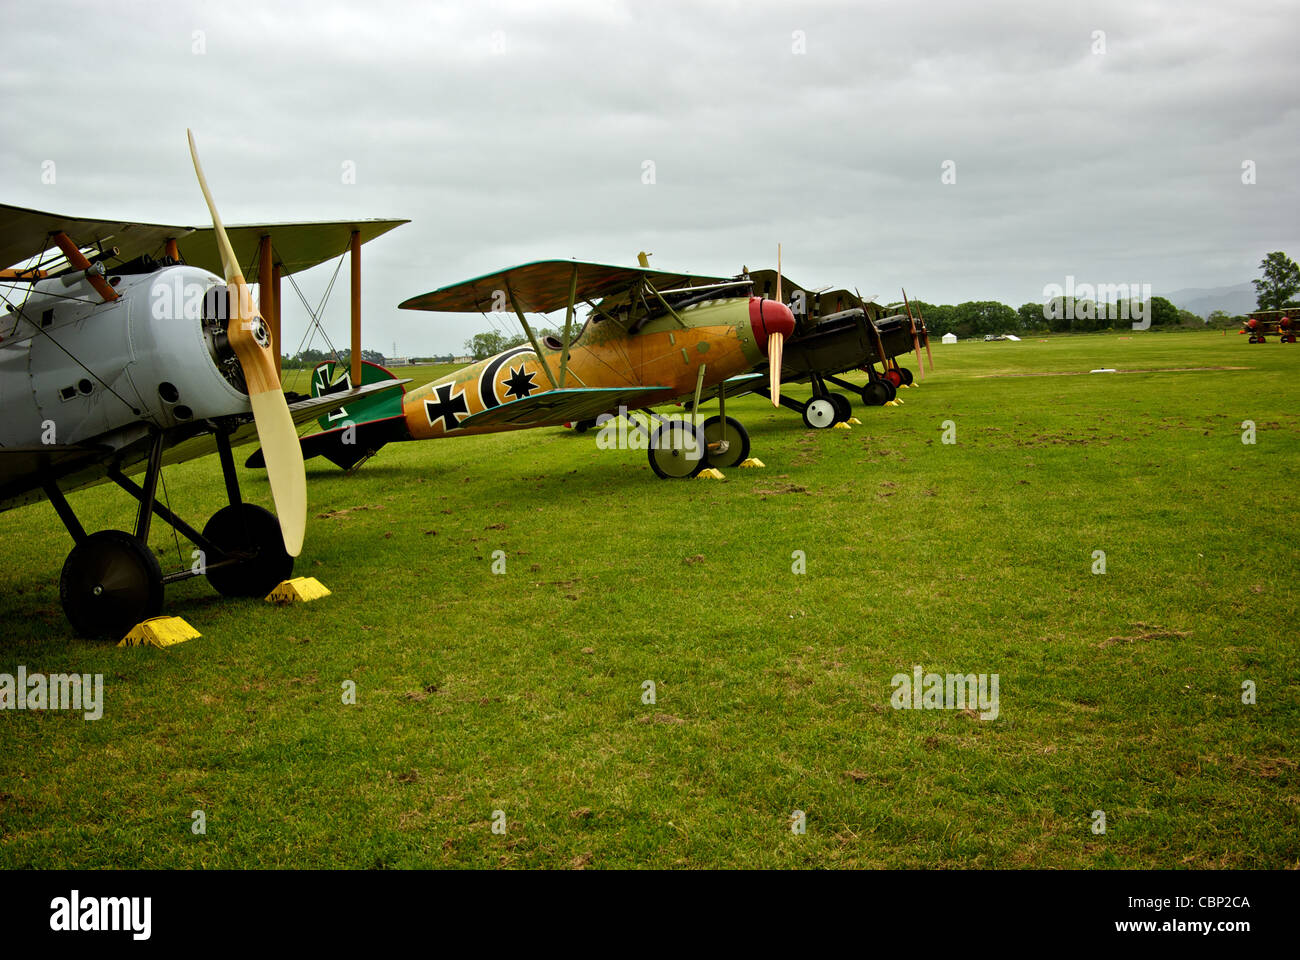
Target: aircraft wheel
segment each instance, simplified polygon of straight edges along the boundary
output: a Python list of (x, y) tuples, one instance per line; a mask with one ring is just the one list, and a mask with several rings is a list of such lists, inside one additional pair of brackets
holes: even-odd
[(737, 421), (730, 417), (723, 418), (718, 416), (713, 416), (704, 421), (703, 426), (705, 444), (710, 446), (724, 439), (728, 445), (726, 452), (716, 453), (706, 451), (705, 457), (708, 466), (722, 468), (735, 467), (749, 457), (750, 449), (750, 439), (744, 427)]
[(828, 429), (836, 422), (837, 412), (835, 405), (831, 400), (824, 398), (812, 398), (808, 402), (803, 412), (803, 419), (806, 426), (813, 429)]
[(900, 386), (903, 383), (902, 376), (897, 368), (891, 368), (883, 374), (884, 379), (885, 379), (896, 387)]
[(70, 552), (62, 569), (59, 586), (60, 598), (65, 615), (77, 633), (83, 636), (119, 639), (138, 623), (160, 614), (163, 602), (163, 580), (158, 560), (147, 546), (128, 533), (116, 530), (104, 530), (91, 534)]
[[(253, 504), (244, 503), (224, 507), (210, 518), (203, 530), (203, 536), (224, 552), (244, 556), (236, 563), (207, 570), (207, 578), (214, 589), (223, 596), (244, 597), (263, 597), (292, 574), (294, 560), (285, 550), (278, 520), (270, 511)], [(216, 558), (208, 557), (208, 562), (216, 562)]]
[(894, 396), (893, 385), (884, 380), (870, 381), (862, 388), (861, 395), (863, 402), (870, 406), (881, 406)]
[(902, 379), (902, 385), (912, 385), (914, 378), (912, 371), (908, 368), (899, 368), (899, 373)]
[(705, 451), (692, 424), (677, 419), (661, 425), (651, 435), (648, 456), (653, 470), (661, 479), (684, 479), (696, 476), (706, 465)]
[(836, 422), (846, 422), (852, 415), (852, 406), (848, 397), (839, 393), (830, 393), (827, 396), (835, 407), (836, 411)]
[(596, 425), (596, 420), (592, 419), (588, 419), (575, 422), (573, 425), (573, 429), (576, 434), (581, 434), (586, 432), (587, 430)]

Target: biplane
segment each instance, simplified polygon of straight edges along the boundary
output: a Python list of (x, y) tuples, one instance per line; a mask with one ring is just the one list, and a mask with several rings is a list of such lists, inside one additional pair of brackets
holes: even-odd
[[(321, 432), (301, 438), (304, 457), (323, 456), (344, 469), (353, 470), (385, 444), (563, 424), (572, 421), (621, 416), (643, 437), (651, 466), (660, 478), (694, 477), (704, 468), (737, 466), (749, 457), (749, 438), (742, 424), (725, 414), (726, 394), (760, 377), (750, 371), (758, 362), (771, 361), (779, 371), (784, 341), (795, 328), (794, 316), (781, 300), (751, 296), (751, 281), (649, 269), (644, 256), (638, 268), (568, 260), (543, 260), (509, 268), (407, 299), (400, 308), (445, 312), (514, 312), (528, 341), (398, 396), (368, 399), (321, 419)], [(692, 399), (694, 410), (705, 393), (718, 397), (719, 413), (701, 424), (654, 414), (655, 405)], [(352, 389), (356, 375), (328, 362), (314, 370), (312, 396)], [(562, 336), (538, 337), (526, 315), (566, 311)], [(361, 383), (390, 376), (382, 367), (364, 365)], [(773, 375), (768, 390), (774, 404), (780, 401), (780, 381)], [(252, 468), (263, 465), (260, 451), (247, 461)], [(579, 307), (589, 308), (580, 327), (575, 329)]]
[(1243, 328), (1239, 333), (1249, 335), (1249, 343), (1266, 343), (1268, 336), (1277, 336), (1280, 343), (1296, 343), (1295, 324), (1291, 314), (1298, 312), (1293, 308), (1287, 309), (1254, 312), (1243, 323)]
[[(813, 394), (806, 402), (787, 395), (779, 397), (780, 405), (799, 413), (807, 427), (824, 430), (853, 416), (849, 396), (829, 389), (828, 384), (857, 395), (865, 406), (879, 406), (895, 399), (899, 387), (912, 385), (915, 374), (899, 363), (898, 357), (915, 353), (918, 370), (924, 375), (921, 351), (923, 346), (933, 363), (924, 318), (914, 314), (904, 291), (904, 301), (888, 308), (845, 289), (814, 290), (785, 279), (785, 290), (797, 326), (783, 353), (780, 380), (787, 384), (810, 382)], [(774, 288), (780, 270), (748, 271), (756, 293), (767, 294)], [(859, 385), (846, 380), (840, 375), (856, 370), (867, 374), (867, 384)], [(767, 396), (760, 379), (750, 390)], [(761, 374), (769, 374), (769, 364), (761, 363), (754, 369)]]
[[(289, 575), (303, 542), (306, 506), (305, 477), (296, 427), (346, 403), (364, 400), (402, 386), (392, 378), (338, 393), (288, 402), (279, 380), (279, 279), (352, 249), (355, 278), (359, 246), (407, 220), (260, 224), (223, 228), (190, 137), (191, 158), (213, 222), (210, 228), (75, 218), (0, 205), (0, 264), (0, 296), (8, 306), (0, 325), (0, 510), (48, 499), (74, 541), (59, 578), (60, 603), (71, 625), (82, 635), (117, 637), (162, 610), (164, 585), (202, 574), (221, 595), (263, 596)], [(200, 533), (157, 495), (162, 467), (217, 451), (229, 503), (209, 518)], [(115, 483), (135, 501), (134, 529), (85, 531), (66, 494), (107, 481)], [(231, 449), (256, 438), (270, 455), (269, 483), (276, 514), (242, 499)], [(165, 574), (147, 541), (154, 516), (194, 543), (196, 562)], [(258, 280), (260, 305), (253, 302), (249, 280)]]

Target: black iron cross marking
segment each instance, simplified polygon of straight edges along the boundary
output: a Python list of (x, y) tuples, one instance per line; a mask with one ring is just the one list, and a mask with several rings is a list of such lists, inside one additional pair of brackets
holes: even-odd
[(522, 366), (517, 369), (510, 367), (510, 376), (505, 382), (507, 388), (505, 396), (516, 398), (526, 398), (538, 388), (535, 382), (535, 374), (525, 372), (526, 367)]
[[(345, 372), (343, 376), (331, 384), (328, 379), (329, 368), (321, 366), (316, 369), (315, 375), (317, 390), (317, 396), (324, 396), (348, 391), (352, 389), (350, 372)], [(346, 408), (340, 408), (336, 411), (326, 415), (327, 422), (332, 422), (349, 417)]]
[(437, 400), (429, 399), (425, 401), (426, 411), (431, 427), (441, 418), (444, 422), (444, 432), (458, 428), (461, 417), (457, 415), (462, 413), (468, 415), (467, 403), (463, 392), (453, 397), (452, 393), (456, 384), (448, 384), (434, 387)]

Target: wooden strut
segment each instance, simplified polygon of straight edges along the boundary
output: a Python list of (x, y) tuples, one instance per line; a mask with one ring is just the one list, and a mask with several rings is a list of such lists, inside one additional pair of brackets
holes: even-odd
[(922, 380), (925, 374), (924, 363), (922, 362), (915, 318), (911, 315), (910, 305), (904, 288), (902, 291), (905, 305), (911, 326), (911, 332), (919, 370)]
[[(855, 288), (855, 293), (863, 310), (865, 323), (874, 347), (880, 357), (883, 370), (887, 372), (889, 368), (889, 362), (886, 356), (882, 339), (874, 322), (867, 311), (865, 302)], [(874, 362), (868, 365), (872, 368), (868, 371), (873, 375), (871, 379), (875, 379), (874, 374)]]
[(563, 347), (561, 354), (558, 388), (563, 389), (566, 382), (568, 360), (571, 343), (571, 330), (575, 309), (576, 291), (578, 275), (578, 266), (575, 262), (573, 267), (569, 289), (564, 332)]
[(278, 321), (277, 296), (273, 277), (274, 271), (273, 252), (270, 234), (260, 237), (259, 250), (258, 283), (259, 287), (259, 312), (270, 330), (271, 345), (277, 379), (281, 379), (281, 333)]
[(361, 243), (359, 231), (353, 230), (350, 239), (350, 283), (351, 305), (351, 348), (350, 365), (351, 381), (354, 388), (362, 383), (361, 332), (361, 306), (360, 287), (361, 283), (360, 254)]
[(272, 270), (272, 286), (274, 310), (274, 316), (271, 321), (273, 334), (273, 341), (275, 345), (275, 360), (277, 375), (282, 376), (281, 366), (282, 362), (281, 351), (281, 313), (282, 301), (281, 296), (282, 264), (274, 263)]
[(523, 312), (516, 303), (508, 277), (505, 281), (507, 295), (518, 318), (545, 374), (553, 389), (559, 389), (559, 385), (544, 356), (534, 333)]
[(684, 322), (677, 312), (672, 308), (652, 284), (647, 281), (644, 284), (673, 318), (683, 329), (687, 329), (688, 325)]
[[(91, 270), (91, 264), (76, 244), (63, 231), (58, 231), (53, 236), (54, 241), (72, 267), (83, 272)], [(86, 278), (105, 303), (116, 301), (120, 296), (102, 275), (87, 272)]]

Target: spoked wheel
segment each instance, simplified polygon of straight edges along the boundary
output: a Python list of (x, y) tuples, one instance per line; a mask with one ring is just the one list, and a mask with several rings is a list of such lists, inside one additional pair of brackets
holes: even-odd
[(705, 450), (692, 425), (684, 421), (674, 420), (661, 425), (651, 435), (648, 455), (651, 467), (661, 479), (681, 479), (695, 477), (705, 466)]
[(900, 367), (898, 371), (902, 379), (902, 385), (909, 386), (914, 382), (914, 376), (910, 368), (902, 368)]
[(835, 406), (832, 401), (824, 397), (816, 397), (809, 400), (803, 412), (803, 419), (806, 426), (813, 429), (825, 429), (831, 427), (836, 422), (837, 412)]
[(861, 394), (863, 402), (870, 406), (879, 406), (884, 404), (894, 396), (895, 388), (888, 381), (882, 380), (868, 382), (862, 389)]
[(60, 580), (60, 599), (65, 615), (77, 633), (83, 636), (119, 639), (138, 623), (158, 615), (162, 608), (164, 591), (160, 564), (150, 549), (130, 534), (115, 530), (106, 530), (91, 534), (70, 552), (62, 569)]
[[(739, 422), (730, 417), (713, 416), (704, 421), (703, 428), (706, 451), (705, 457), (708, 466), (722, 468), (736, 466), (748, 458), (750, 450), (750, 440), (746, 430)], [(715, 446), (725, 442), (725, 449), (715, 451)]]
[(848, 397), (839, 393), (831, 393), (826, 396), (836, 408), (836, 422), (846, 422), (852, 415), (852, 406)]
[[(236, 563), (209, 568), (207, 578), (215, 590), (225, 596), (248, 597), (264, 596), (292, 574), (294, 560), (285, 550), (279, 523), (274, 514), (255, 504), (227, 505), (213, 515), (204, 527), (203, 536), (224, 553), (241, 558)], [(207, 563), (216, 564), (220, 557), (206, 557)]]

